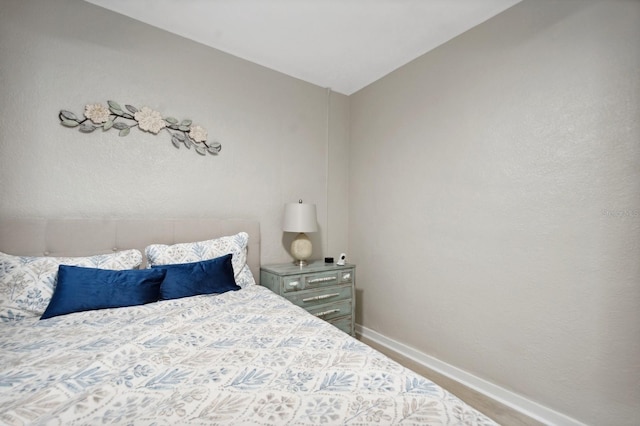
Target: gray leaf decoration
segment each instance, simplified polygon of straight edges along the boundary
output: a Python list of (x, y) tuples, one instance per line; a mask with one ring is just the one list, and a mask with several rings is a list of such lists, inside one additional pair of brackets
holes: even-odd
[(171, 139), (172, 144), (177, 148), (179, 149), (181, 143), (176, 134), (174, 134)]
[(75, 127), (79, 125), (80, 124), (76, 121), (64, 119), (62, 119), (60, 123), (67, 127)]
[(85, 106), (84, 114), (80, 117), (68, 110), (60, 110), (59, 117), (61, 125), (71, 128), (76, 127), (83, 133), (90, 133), (101, 127), (104, 132), (112, 128), (116, 129), (121, 137), (129, 135), (132, 128), (136, 127), (140, 130), (152, 134), (157, 134), (163, 130), (168, 132), (171, 136), (170, 140), (174, 147), (179, 148), (182, 143), (189, 150), (192, 146), (199, 155), (206, 156), (207, 152), (213, 155), (218, 155), (221, 150), (220, 142), (207, 143), (207, 131), (199, 125), (194, 125), (191, 119), (179, 120), (172, 116), (164, 117), (158, 112), (146, 107), (138, 108), (129, 104), (125, 104), (126, 112), (117, 101), (108, 100), (105, 104), (89, 104)]
[(217, 142), (212, 142), (208, 149), (208, 152), (214, 155), (217, 155), (221, 150), (221, 144)]
[(64, 118), (68, 120), (78, 120), (75, 114), (69, 111), (64, 110), (60, 110), (60, 115)]
[(79, 131), (80, 131), (84, 133), (88, 133), (92, 132), (97, 128), (92, 125), (88, 123), (84, 123), (79, 126)]
[(107, 101), (108, 104), (111, 109), (114, 110), (122, 111), (122, 109), (118, 103), (114, 101), (109, 101), (111, 100)]

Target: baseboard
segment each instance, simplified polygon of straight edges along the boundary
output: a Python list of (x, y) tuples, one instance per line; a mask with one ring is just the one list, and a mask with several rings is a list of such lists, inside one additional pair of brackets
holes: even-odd
[(375, 331), (356, 324), (356, 330), (357, 334), (416, 362), (478, 392), (544, 424), (563, 426), (585, 426), (584, 424), (574, 419), (528, 399), (444, 362), (385, 336)]

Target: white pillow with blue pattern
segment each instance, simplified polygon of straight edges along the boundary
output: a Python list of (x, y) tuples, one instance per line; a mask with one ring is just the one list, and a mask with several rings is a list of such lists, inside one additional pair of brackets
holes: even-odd
[(15, 256), (0, 252), (0, 318), (1, 322), (20, 320), (26, 318), (39, 318), (45, 311), (51, 299), (56, 284), (59, 265), (79, 266), (93, 268), (116, 270), (138, 269), (142, 261), (142, 254), (139, 250), (131, 249), (108, 254), (85, 257), (49, 257)]
[(235, 280), (237, 285), (243, 288), (255, 284), (255, 280), (247, 263), (247, 246), (249, 237), (246, 232), (241, 232), (235, 235), (222, 237), (205, 241), (185, 243), (180, 243), (172, 245), (157, 244), (146, 246), (145, 251), (149, 267), (153, 266), (175, 264), (190, 263), (213, 259), (231, 253)]

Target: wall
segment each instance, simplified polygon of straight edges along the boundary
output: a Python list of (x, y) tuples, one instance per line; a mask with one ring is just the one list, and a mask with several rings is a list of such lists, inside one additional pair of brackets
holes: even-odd
[(587, 424), (631, 425), (640, 419), (640, 154), (640, 1), (527, 0), (407, 65), (351, 96), (349, 243), (358, 274), (361, 301), (358, 322), (372, 330)]
[[(349, 101), (347, 97), (295, 79), (78, 0), (3, 0), (0, 18), (0, 84), (2, 91), (0, 106), (0, 216), (42, 216), (65, 217), (105, 216), (116, 217), (178, 217), (203, 216), (252, 218), (261, 221), (263, 263), (289, 261), (287, 238), (280, 229), (283, 205), (300, 199), (317, 204), (320, 231), (312, 236), (315, 258), (321, 258), (328, 250), (327, 239), (346, 247), (346, 206), (328, 206), (328, 197), (345, 197), (346, 185), (328, 187), (329, 145), (332, 153), (346, 150), (348, 135), (338, 130), (347, 126), (347, 109), (329, 110), (330, 100), (339, 107)], [(191, 119), (208, 130), (209, 139), (223, 143), (221, 155), (201, 157), (193, 151), (174, 149), (167, 132), (153, 135), (134, 129), (128, 137), (119, 137), (114, 130), (84, 134), (59, 124), (58, 113), (63, 108), (82, 115), (85, 105), (110, 100), (141, 107), (146, 105), (168, 116)], [(337, 236), (330, 239), (327, 224), (330, 219)], [(336, 130), (327, 132), (328, 113)], [(344, 161), (331, 167), (342, 169)]]
[(349, 114), (350, 98), (339, 94), (331, 93), (329, 99), (329, 132), (328, 159), (328, 204), (329, 208), (327, 229), (328, 233), (326, 244), (328, 248), (325, 255), (334, 257), (336, 261), (341, 253), (345, 253), (350, 256), (348, 241), (348, 231), (347, 226), (348, 222), (349, 194), (349, 145), (343, 141), (349, 141)]

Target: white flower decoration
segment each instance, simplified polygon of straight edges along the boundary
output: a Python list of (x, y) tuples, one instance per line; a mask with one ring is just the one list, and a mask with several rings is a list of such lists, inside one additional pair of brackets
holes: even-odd
[(206, 129), (196, 125), (197, 126), (192, 126), (189, 133), (189, 137), (195, 141), (198, 142), (202, 142), (206, 141), (207, 137), (207, 133)]
[(125, 137), (130, 134), (131, 129), (137, 128), (142, 131), (158, 134), (160, 130), (166, 129), (174, 148), (179, 148), (184, 145), (189, 150), (192, 146), (197, 154), (204, 156), (208, 154), (218, 155), (222, 147), (219, 142), (206, 143), (208, 135), (206, 129), (198, 125), (192, 125), (192, 119), (179, 120), (171, 116), (164, 117), (158, 112), (146, 106), (139, 109), (133, 105), (125, 104), (124, 108), (116, 101), (108, 100), (106, 105), (98, 103), (85, 105), (84, 116), (75, 114), (67, 110), (61, 110), (58, 115), (61, 125), (70, 128), (74, 128), (83, 133), (90, 133), (98, 129), (105, 131), (116, 129), (119, 137)]
[(101, 104), (89, 104), (85, 106), (85, 110), (84, 114), (86, 118), (90, 119), (94, 124), (100, 124), (108, 121), (110, 113), (109, 109), (105, 106)]
[(150, 107), (143, 107), (134, 114), (134, 118), (138, 123), (140, 129), (146, 131), (156, 134), (163, 128), (167, 125), (166, 124), (160, 113), (149, 108)]

